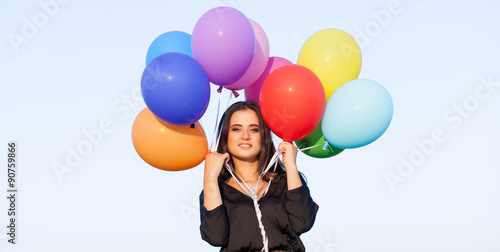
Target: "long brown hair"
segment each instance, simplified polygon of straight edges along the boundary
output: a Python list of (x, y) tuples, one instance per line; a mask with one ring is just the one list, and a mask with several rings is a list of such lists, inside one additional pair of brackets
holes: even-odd
[[(259, 129), (261, 141), (261, 148), (258, 160), (258, 173), (261, 174), (271, 160), (270, 160), (276, 151), (272, 138), (271, 132), (263, 118), (258, 104), (252, 101), (243, 101), (241, 102), (237, 102), (231, 105), (224, 113), (219, 124), (218, 133), (218, 137), (220, 136), (217, 152), (220, 153), (229, 153), (228, 144), (227, 145), (230, 125), (230, 120), (232, 116), (236, 111), (245, 110), (251, 110), (256, 113), (259, 121)], [(275, 172), (273, 180), (277, 181), (285, 173), (281, 161), (277, 158), (278, 166)], [(229, 172), (223, 168), (219, 177), (219, 178), (225, 181), (231, 176)], [(269, 181), (270, 177), (273, 175), (271, 170), (265, 174), (263, 178), (265, 181)], [(232, 167), (234, 167), (232, 157), (228, 163)]]

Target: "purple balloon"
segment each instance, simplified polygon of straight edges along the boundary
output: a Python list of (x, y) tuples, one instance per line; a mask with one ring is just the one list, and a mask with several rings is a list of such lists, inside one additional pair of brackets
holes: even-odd
[(250, 65), (254, 55), (255, 47), (255, 35), (251, 23), (245, 15), (236, 9), (228, 7), (217, 7), (208, 11), (199, 19), (194, 28), (191, 40), (191, 47), (193, 56), (201, 65), (204, 69), (212, 83), (222, 86), (229, 85), (235, 82), (243, 76)]
[(249, 19), (254, 31), (256, 42), (256, 46), (254, 54), (252, 61), (250, 65), (243, 76), (234, 83), (223, 87), (231, 90), (240, 90), (246, 88), (254, 83), (260, 76), (263, 72), (266, 66), (269, 59), (269, 44), (268, 39), (264, 31), (260, 25), (253, 20)]

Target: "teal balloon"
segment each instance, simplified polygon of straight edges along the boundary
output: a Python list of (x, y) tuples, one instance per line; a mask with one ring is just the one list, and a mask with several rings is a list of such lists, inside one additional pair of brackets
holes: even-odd
[(357, 79), (348, 82), (339, 87), (331, 96), (327, 103), (322, 123), (322, 132), (326, 140), (332, 145), (338, 148), (345, 149), (349, 149), (361, 147), (369, 144), (378, 139), (387, 129), (392, 119), (393, 113), (393, 102), (390, 94), (382, 85), (375, 81), (366, 79)]
[(165, 53), (170, 52), (176, 52), (185, 54), (192, 57), (191, 46), (191, 35), (185, 32), (179, 31), (171, 31), (164, 33), (157, 37), (151, 44), (148, 49), (146, 57), (146, 65), (153, 59), (158, 56)]

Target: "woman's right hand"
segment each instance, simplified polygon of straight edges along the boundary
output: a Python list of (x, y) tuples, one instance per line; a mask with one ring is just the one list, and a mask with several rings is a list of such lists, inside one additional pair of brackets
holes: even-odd
[(204, 191), (204, 205), (206, 209), (210, 211), (214, 209), (222, 204), (222, 198), (220, 194), (218, 183), (217, 179), (224, 165), (230, 158), (228, 153), (221, 154), (216, 152), (208, 152), (205, 158)]
[(217, 179), (225, 163), (229, 161), (230, 157), (228, 153), (221, 154), (217, 152), (210, 152), (206, 155), (205, 160), (205, 177), (211, 180), (213, 179)]

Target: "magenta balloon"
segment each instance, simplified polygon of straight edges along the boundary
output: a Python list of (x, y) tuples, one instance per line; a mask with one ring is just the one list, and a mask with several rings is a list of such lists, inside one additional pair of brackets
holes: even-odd
[(260, 77), (264, 70), (266, 66), (269, 59), (269, 44), (268, 39), (264, 31), (260, 25), (251, 19), (249, 19), (255, 34), (256, 44), (255, 52), (252, 60), (249, 67), (241, 78), (234, 83), (224, 87), (227, 89), (234, 90), (238, 90), (243, 89), (251, 85)]
[(268, 61), (267, 65), (261, 76), (257, 79), (257, 81), (250, 86), (246, 88), (245, 89), (244, 91), (246, 100), (251, 100), (259, 103), (260, 91), (265, 80), (270, 73), (280, 67), (293, 64), (293, 63), (286, 59), (279, 57), (270, 57)]
[(242, 77), (248, 68), (254, 55), (255, 47), (255, 35), (251, 23), (245, 15), (236, 9), (228, 7), (217, 7), (207, 11), (197, 22), (192, 33), (191, 44), (193, 57), (202, 65), (209, 78), (210, 82), (221, 86), (225, 86), (233, 83)]

